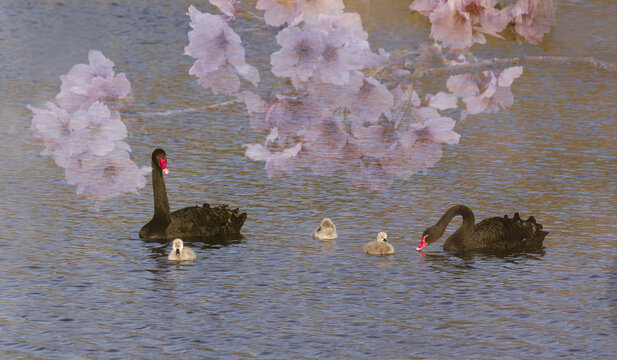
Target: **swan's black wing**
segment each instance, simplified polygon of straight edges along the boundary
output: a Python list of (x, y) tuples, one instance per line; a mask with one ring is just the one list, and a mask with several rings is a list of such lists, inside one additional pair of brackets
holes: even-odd
[(513, 218), (503, 217), (494, 217), (486, 219), (478, 223), (475, 227), (471, 237), (466, 242), (466, 248), (505, 250), (506, 251), (538, 249), (542, 247), (543, 241), (548, 232), (542, 230), (542, 225), (537, 223), (533, 217), (526, 220), (521, 220), (517, 212)]
[(166, 232), (167, 238), (173, 238), (177, 237), (182, 238), (199, 237), (210, 238), (214, 237), (227, 238), (236, 238), (240, 237), (240, 230), (246, 218), (246, 213), (240, 213), (238, 209), (230, 210), (227, 205), (220, 205), (215, 207), (205, 204), (201, 207), (197, 206), (180, 209), (171, 213), (171, 222), (167, 228)]

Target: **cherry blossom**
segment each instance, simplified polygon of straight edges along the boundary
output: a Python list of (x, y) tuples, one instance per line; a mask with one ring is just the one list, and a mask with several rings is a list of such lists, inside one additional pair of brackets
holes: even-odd
[(341, 15), (344, 8), (343, 0), (304, 0), (299, 2), (300, 8), (301, 9), (304, 21), (308, 23), (316, 23), (319, 19), (321, 14), (328, 15)]
[(467, 106), (467, 109), (470, 114), (477, 114), (483, 112), (494, 113), (498, 112), (501, 108), (506, 108), (512, 105), (514, 100), (510, 88), (512, 82), (522, 74), (523, 70), (521, 66), (514, 66), (506, 69), (496, 74), (492, 71), (486, 71), (482, 72), (481, 76), (475, 76), (471, 74), (464, 74), (452, 76), (448, 79), (447, 85), (450, 91), (463, 99)]
[(185, 53), (197, 59), (190, 69), (189, 74), (197, 76), (201, 85), (206, 88), (211, 88), (215, 94), (221, 92), (229, 96), (239, 90), (240, 84), (238, 74), (255, 85), (259, 82), (259, 74), (256, 68), (246, 64), (244, 49), (241, 45), (241, 38), (218, 16), (207, 13), (202, 13), (191, 5), (187, 11), (191, 20), (190, 24), (193, 29), (188, 33), (189, 45), (185, 47)]
[(437, 2), (424, 1), (411, 5), (412, 10), (416, 10), (428, 15), (431, 22), (431, 37), (441, 42), (444, 46), (456, 49), (462, 49), (470, 47), (474, 43), (486, 43), (484, 33), (497, 37), (502, 37), (497, 33), (504, 29), (511, 19), (506, 11), (495, 8), (496, 0), (449, 0)]
[(84, 152), (90, 152), (98, 156), (102, 156), (113, 150), (115, 146), (115, 142), (124, 139), (127, 135), (127, 130), (119, 115), (112, 113), (107, 106), (99, 102), (95, 102), (87, 109), (81, 109), (76, 111), (72, 116), (69, 125), (71, 133), (70, 143), (70, 154), (78, 154)]
[(264, 16), (266, 24), (273, 26), (280, 26), (286, 23), (290, 24), (300, 15), (301, 11), (298, 7), (298, 0), (258, 0), (256, 6), (257, 9), (265, 11)]
[(42, 151), (42, 155), (50, 155), (56, 153), (62, 153), (67, 152), (68, 140), (71, 134), (69, 127), (70, 117), (69, 113), (64, 109), (59, 107), (53, 103), (47, 101), (46, 105), (47, 109), (41, 109), (30, 106), (27, 107), (34, 115), (32, 120), (31, 129), (35, 137), (43, 139), (46, 148)]
[(392, 94), (385, 86), (375, 79), (371, 77), (366, 77), (362, 76), (362, 84), (358, 90), (350, 100), (348, 107), (352, 115), (360, 121), (364, 121), (374, 123), (378, 121), (381, 114), (389, 111), (393, 104), (394, 99)]
[(89, 54), (90, 65), (78, 64), (70, 69), (69, 73), (59, 76), (62, 81), (61, 92), (56, 96), (59, 106), (49, 101), (44, 109), (27, 106), (33, 113), (31, 129), (35, 137), (42, 138), (45, 144), (44, 155), (52, 155), (56, 164), (64, 168), (67, 182), (77, 186), (77, 193), (95, 201), (97, 205), (102, 201), (129, 192), (135, 192), (146, 184), (144, 176), (151, 169), (146, 167), (139, 168), (129, 157), (130, 147), (121, 140), (127, 137), (127, 130), (118, 111), (114, 106), (118, 100), (126, 97), (130, 91), (130, 84), (123, 74), (114, 75), (113, 63), (99, 51), (91, 50)]
[(249, 144), (243, 145), (246, 149), (245, 154), (248, 158), (257, 161), (265, 161), (265, 167), (269, 177), (279, 177), (290, 171), (296, 170), (302, 167), (302, 165), (298, 160), (298, 154), (302, 148), (301, 142), (294, 145), (283, 149), (279, 151), (272, 151), (260, 144)]
[(304, 28), (293, 26), (284, 29), (276, 35), (276, 40), (282, 47), (279, 51), (275, 52), (271, 55), (272, 72), (277, 76), (290, 78), (295, 87), (302, 87), (302, 82), (306, 82), (320, 66), (325, 46), (321, 31), (317, 28), (312, 26), (308, 26)]
[(412, 4), (409, 5), (409, 7), (412, 11), (416, 11), (422, 14), (422, 15), (429, 16), (434, 10), (447, 1), (448, 0), (414, 0)]
[(301, 18), (307, 23), (316, 23), (321, 14), (330, 15), (338, 15), (342, 13), (344, 5), (342, 0), (257, 0), (256, 9), (265, 10), (264, 17), (266, 24), (273, 26), (280, 26), (286, 23), (289, 25), (296, 25)]
[(88, 54), (89, 64), (78, 64), (73, 66), (67, 74), (60, 76), (62, 83), (60, 93), (55, 97), (59, 105), (69, 112), (75, 111), (82, 106), (88, 106), (96, 101), (104, 101), (108, 103), (113, 103), (118, 100), (126, 98), (130, 91), (130, 84), (123, 73), (115, 75), (113, 69), (114, 63), (103, 55), (100, 51), (94, 50), (90, 50)]
[(368, 34), (363, 30), (359, 15), (354, 13), (347, 13), (337, 16), (321, 15), (317, 24), (307, 24), (302, 27), (296, 26), (289, 27), (281, 31), (277, 36), (278, 43), (282, 46), (281, 50), (273, 53), (271, 58), (272, 72), (278, 77), (289, 77), (296, 88), (303, 88), (312, 76), (322, 82), (342, 85), (348, 83), (352, 72), (361, 70), (368, 66), (381, 66), (384, 62), (382, 58), (371, 51), (368, 41)]
[(309, 159), (313, 159), (313, 161), (309, 161), (309, 166), (314, 173), (321, 175), (329, 175), (338, 170), (343, 170), (348, 159), (346, 150), (349, 136), (345, 129), (340, 117), (328, 116), (312, 123), (308, 127), (303, 133), (302, 139), (303, 143), (302, 150), (304, 155)]
[(135, 194), (138, 190), (146, 185), (145, 175), (151, 171), (151, 168), (145, 167), (138, 168), (136, 164), (131, 160), (126, 149), (122, 148), (117, 148), (103, 156), (100, 156), (90, 153), (74, 158), (72, 165), (66, 168), (66, 174), (67, 180), (70, 184), (77, 185), (77, 194), (82, 195), (99, 203), (122, 194), (131, 192)]
[(506, 9), (510, 12), (510, 16), (514, 18), (516, 32), (523, 36), (526, 40), (532, 44), (537, 45), (542, 41), (544, 35), (549, 32), (554, 20), (556, 9), (556, 5), (557, 1), (549, 0), (520, 0)]
[(215, 6), (222, 12), (226, 15), (230, 17), (234, 17), (235, 13), (235, 6), (237, 2), (237, 0), (208, 0), (211, 4)]

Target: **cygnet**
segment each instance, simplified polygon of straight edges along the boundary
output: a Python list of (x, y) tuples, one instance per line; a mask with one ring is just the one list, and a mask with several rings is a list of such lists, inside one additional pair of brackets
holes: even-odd
[(331, 240), (337, 238), (336, 228), (333, 222), (328, 218), (324, 218), (321, 222), (319, 227), (314, 230), (312, 234), (314, 238), (321, 240)]
[(194, 261), (196, 258), (195, 252), (190, 249), (183, 246), (183, 241), (178, 238), (173, 241), (173, 248), (171, 252), (168, 257), (168, 260), (175, 261)]
[(363, 251), (368, 254), (375, 255), (387, 255), (394, 254), (394, 247), (387, 242), (387, 234), (384, 232), (380, 232), (377, 236), (377, 240), (369, 242), (364, 246)]

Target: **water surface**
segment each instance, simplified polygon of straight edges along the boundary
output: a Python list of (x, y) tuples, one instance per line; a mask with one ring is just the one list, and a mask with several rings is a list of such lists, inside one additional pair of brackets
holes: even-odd
[[(389, 191), (370, 194), (350, 184), (344, 174), (327, 177), (299, 171), (281, 179), (268, 179), (262, 165), (244, 158), (242, 144), (263, 141), (265, 135), (249, 129), (247, 112), (239, 103), (207, 110), (204, 106), (229, 100), (203, 90), (187, 72), (193, 60), (183, 54), (189, 28), (186, 12), (190, 1), (94, 1), (3, 2), (0, 6), (0, 190), (0, 356), (14, 359), (189, 358), (534, 358), (614, 358), (617, 353), (617, 225), (613, 206), (617, 201), (617, 73), (580, 65), (547, 62), (525, 64), (525, 74), (514, 83), (515, 106), (504, 112), (470, 117), (455, 128), (462, 136), (460, 144), (445, 147), (443, 159), (425, 175), (396, 181)], [(172, 172), (167, 182), (171, 209), (196, 204), (225, 202), (249, 212), (242, 239), (225, 244), (188, 244), (198, 253), (196, 263), (177, 265), (165, 260), (170, 244), (138, 240), (138, 230), (152, 216), (151, 184), (136, 194), (110, 200), (97, 210), (89, 200), (80, 198), (51, 158), (39, 155), (43, 145), (29, 133), (31, 115), (25, 105), (41, 106), (59, 91), (60, 78), (73, 64), (86, 62), (88, 49), (100, 49), (131, 82), (135, 105), (124, 115), (133, 157), (145, 166), (155, 145), (166, 148)], [(524, 218), (533, 214), (549, 233), (543, 250), (529, 254), (460, 256), (442, 251), (440, 243), (428, 247), (423, 257), (415, 251), (421, 233), (450, 206), (459, 203), (472, 207), (478, 219), (519, 211)], [(617, 57), (614, 7), (612, 1), (563, 1), (557, 15), (558, 23), (541, 47), (491, 42), (495, 47), (478, 52), (487, 56), (591, 56), (613, 63)], [(406, 10), (410, 1), (363, 1), (347, 1), (348, 9), (360, 12), (374, 49), (410, 48), (429, 35), (428, 22)], [(240, 23), (251, 63), (266, 71), (269, 54), (278, 48), (267, 33), (251, 31), (257, 24)], [(363, 255), (362, 245), (385, 230), (397, 253), (389, 258)], [(309, 235), (324, 215), (334, 219), (340, 238), (332, 242), (313, 241)], [(454, 231), (461, 221), (455, 220), (446, 233)]]

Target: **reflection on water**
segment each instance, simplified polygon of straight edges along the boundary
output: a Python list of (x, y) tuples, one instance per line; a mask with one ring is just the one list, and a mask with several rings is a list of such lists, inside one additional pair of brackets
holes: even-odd
[[(91, 2), (53, 1), (0, 4), (0, 88), (4, 90), (0, 108), (0, 160), (3, 201), (0, 207), (0, 356), (10, 358), (213, 358), (557, 358), (613, 358), (617, 348), (613, 340), (617, 322), (617, 232), (613, 212), (617, 187), (616, 73), (567, 65), (529, 64), (513, 88), (515, 107), (499, 114), (474, 117), (457, 124), (461, 143), (444, 148), (442, 159), (427, 174), (393, 182), (392, 188), (380, 194), (366, 193), (350, 184), (343, 173), (321, 176), (302, 171), (271, 181), (262, 166), (245, 158), (241, 144), (258, 142), (264, 134), (252, 132), (243, 103), (204, 109), (205, 105), (228, 100), (209, 95), (187, 74), (193, 60), (181, 53), (187, 42), (187, 2)], [(175, 264), (166, 260), (172, 244), (138, 240), (138, 229), (152, 217), (151, 183), (137, 193), (113, 199), (96, 211), (89, 201), (79, 198), (50, 158), (38, 155), (44, 145), (29, 134), (31, 115), (25, 105), (39, 106), (59, 92), (58, 74), (66, 73), (72, 64), (85, 62), (88, 49), (100, 49), (131, 82), (136, 103), (130, 116), (123, 115), (136, 162), (146, 164), (154, 147), (164, 146), (176, 170), (166, 180), (171, 209), (202, 203), (227, 203), (248, 212), (242, 239), (226, 243), (187, 242), (199, 259), (192, 264)], [(441, 251), (442, 241), (420, 253), (415, 251), (422, 232), (450, 206), (458, 203), (470, 206), (478, 219), (520, 212), (523, 218), (533, 214), (549, 233), (541, 252), (505, 255), (480, 253), (462, 255)], [(518, 51), (553, 55), (594, 56), (609, 62), (617, 58), (615, 33), (610, 26), (614, 13), (609, 0), (582, 5), (580, 1), (561, 1), (557, 26), (539, 49), (502, 45), (499, 56), (519, 56)], [(364, 0), (347, 5), (360, 12), (374, 47), (398, 48), (428, 34), (427, 23), (407, 11), (409, 1), (394, 1), (387, 7)], [(385, 230), (397, 253), (386, 257), (363, 255), (362, 246)], [(259, 37), (246, 31), (247, 55), (256, 64), (267, 61), (276, 44), (250, 42)], [(324, 216), (337, 224), (338, 239), (329, 243), (311, 239), (311, 232)], [(461, 224), (456, 218), (446, 231), (445, 238)]]

